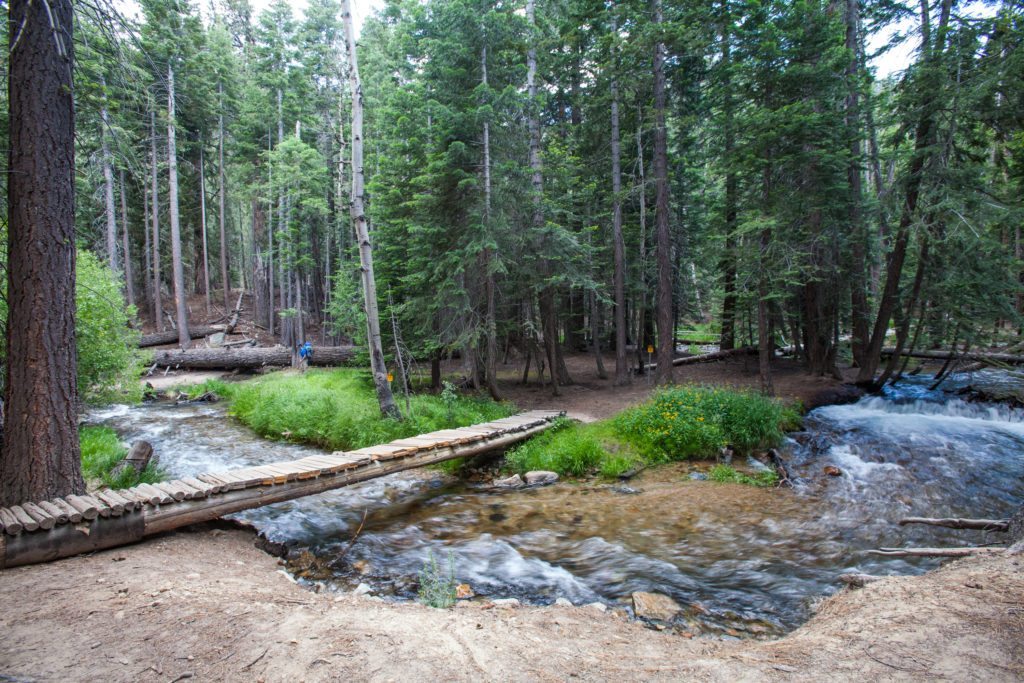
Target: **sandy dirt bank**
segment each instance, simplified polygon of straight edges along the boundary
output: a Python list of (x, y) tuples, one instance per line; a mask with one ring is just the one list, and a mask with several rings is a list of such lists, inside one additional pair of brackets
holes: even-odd
[(201, 527), (159, 537), (143, 544), (42, 565), (0, 571), (0, 681), (274, 681), (563, 680), (576, 677), (594, 680), (1021, 680), (1024, 676), (1024, 556), (961, 560), (924, 576), (888, 579), (825, 600), (809, 624), (777, 641), (725, 641), (685, 638), (649, 629), (618, 615), (584, 607), (488, 608), (484, 603), (441, 611), (414, 604), (394, 604), (348, 594), (317, 594), (291, 582), (272, 557), (254, 548), (252, 534), (232, 529)]

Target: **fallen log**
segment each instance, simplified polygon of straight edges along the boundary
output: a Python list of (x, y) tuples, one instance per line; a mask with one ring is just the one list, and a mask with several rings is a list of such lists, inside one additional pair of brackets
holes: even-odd
[(1006, 552), (1006, 548), (1000, 547), (957, 547), (955, 548), (884, 548), (868, 551), (872, 554), (895, 557), (966, 557), (974, 555), (994, 555)]
[(936, 518), (908, 517), (900, 520), (898, 525), (903, 526), (910, 524), (921, 524), (958, 529), (967, 529), (1005, 532), (1009, 530), (1009, 520), (953, 518)]
[[(752, 355), (757, 353), (757, 349), (752, 347), (743, 347), (739, 348), (713, 352), (691, 356), (680, 357), (673, 360), (673, 366), (679, 366), (721, 360), (735, 356), (744, 355)], [(645, 369), (649, 371), (656, 368), (656, 363), (645, 365)]]
[[(944, 351), (915, 350), (917, 351), (902, 351), (900, 355), (915, 358), (944, 361), (952, 359), (958, 359), (964, 361), (996, 363), (1013, 364), (1019, 365), (1024, 364), (1024, 355), (1004, 353), (974, 352), (963, 353)], [(882, 348), (881, 356), (891, 356), (895, 352), (895, 348)]]
[[(174, 343), (178, 342), (178, 334), (176, 330), (172, 330), (164, 332), (156, 333), (142, 336), (139, 341), (138, 348), (144, 348)], [(220, 332), (227, 332), (227, 325), (219, 324), (221, 325), (213, 325), (201, 326), (190, 328), (189, 332), (192, 339), (199, 339)]]
[[(286, 367), (291, 365), (292, 353), (288, 348), (279, 346), (268, 348), (227, 348), (155, 351), (153, 361), (158, 367), (191, 369), (254, 369), (266, 366)], [(337, 346), (335, 347), (313, 347), (313, 352), (308, 364), (315, 366), (336, 366), (351, 360), (355, 352), (355, 346)]]

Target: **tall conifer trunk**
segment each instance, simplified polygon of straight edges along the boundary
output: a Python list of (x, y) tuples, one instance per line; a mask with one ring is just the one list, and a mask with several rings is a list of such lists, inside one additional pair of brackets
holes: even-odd
[[(656, 193), (655, 206), (658, 281), (657, 294), (657, 318), (658, 336), (656, 378), (659, 383), (669, 383), (673, 382), (674, 331), (671, 248), (671, 240), (669, 216), (670, 206), (668, 179), (666, 109), (666, 87), (664, 67), (666, 48), (659, 34), (655, 44), (653, 68), (655, 121), (653, 161)], [(655, 30), (660, 32), (663, 21), (662, 0), (654, 0), (654, 18)]]
[[(497, 401), (502, 398), (497, 386), (497, 352), (496, 293), (495, 275), (490, 246), (485, 246), (482, 253), (482, 263), (485, 286), (485, 319), (486, 349), (485, 370), (488, 393)], [(483, 152), (484, 198), (483, 227), (485, 234), (485, 243), (490, 243), (493, 236), (491, 230), (491, 204), (492, 200), (490, 130), (489, 120), (485, 118), (483, 125)], [(481, 49), (482, 86), (488, 88), (487, 63), (487, 44)], [(533, 0), (528, 0), (528, 13), (532, 11)]]
[(9, 7), (9, 48), (8, 99), (9, 104), (7, 286), (5, 420), (0, 458), (0, 505), (7, 506), (84, 492), (78, 434), (77, 354), (75, 340), (75, 228), (73, 61), (73, 21), (71, 0), (49, 0), (47, 13), (30, 0), (13, 0)]
[(186, 350), (192, 345), (188, 327), (187, 291), (185, 286), (182, 253), (178, 193), (178, 180), (176, 150), (175, 88), (173, 64), (168, 64), (168, 116), (167, 133), (168, 155), (168, 178), (169, 210), (171, 230), (172, 263), (179, 347)]
[(120, 200), (122, 231), (122, 247), (124, 266), (124, 277), (126, 297), (128, 305), (134, 307), (136, 303), (134, 288), (134, 277), (131, 256), (128, 223), (127, 200), (126, 196), (127, 192), (125, 173), (121, 169), (119, 173), (120, 185)]
[[(613, 77), (610, 84), (611, 96), (611, 152), (613, 208), (612, 220), (614, 275), (614, 306), (615, 354), (616, 360), (615, 379), (616, 385), (625, 385), (628, 381), (628, 364), (626, 354), (627, 341), (625, 287), (625, 246), (622, 228), (623, 219), (622, 204), (620, 129), (619, 108), (619, 94), (617, 78)], [(613, 41), (617, 40), (617, 27), (616, 18), (613, 12), (612, 17)], [(613, 46), (613, 60), (617, 51)]]
[(218, 216), (219, 224), (220, 258), (221, 280), (223, 295), (223, 304), (226, 312), (230, 310), (229, 294), (230, 290), (228, 263), (228, 247), (226, 233), (226, 178), (224, 162), (224, 140), (223, 83), (219, 81), (218, 86), (219, 112), (218, 119), (218, 153), (219, 157), (218, 166), (219, 212)]
[(401, 414), (395, 402), (387, 375), (381, 337), (374, 270), (372, 247), (364, 204), (363, 141), (363, 95), (359, 72), (350, 0), (342, 0), (342, 16), (349, 63), (348, 75), (352, 101), (352, 162), (351, 218), (356, 233), (359, 246), (371, 368), (381, 413), (386, 417), (401, 419)]
[(154, 326), (156, 331), (164, 331), (163, 319), (161, 282), (161, 269), (159, 223), (159, 187), (155, 117), (155, 107), (151, 107), (150, 116), (151, 161), (152, 223), (152, 255), (153, 263), (152, 278), (153, 296), (152, 301)]

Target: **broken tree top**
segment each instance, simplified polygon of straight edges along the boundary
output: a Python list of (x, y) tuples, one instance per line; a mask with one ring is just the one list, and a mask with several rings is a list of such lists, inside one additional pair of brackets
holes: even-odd
[(49, 501), (28, 502), (0, 510), (0, 568), (42, 562), (139, 541), (143, 537), (252, 508), (314, 494), (404, 470), (511, 446), (551, 427), (554, 419), (564, 414), (556, 411), (533, 411), (464, 428), (447, 429), (352, 451), (317, 454), (298, 460), (201, 474), (161, 483), (139, 485), (128, 489), (99, 491), (89, 495), (71, 495)]

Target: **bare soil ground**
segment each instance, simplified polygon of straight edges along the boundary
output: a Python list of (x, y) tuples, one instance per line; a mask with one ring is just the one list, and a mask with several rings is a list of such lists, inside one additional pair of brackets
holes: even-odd
[[(523, 365), (521, 361), (498, 367), (502, 395), (524, 409), (563, 409), (570, 416), (585, 421), (605, 419), (632, 405), (643, 402), (655, 388), (651, 377), (633, 376), (628, 386), (616, 387), (614, 381), (614, 356), (606, 354), (602, 358), (609, 378), (601, 379), (598, 374), (594, 354), (567, 355), (566, 364), (574, 383), (560, 388), (562, 396), (554, 397), (550, 386), (541, 387), (532, 371), (528, 385), (521, 384)], [(788, 360), (779, 360), (773, 366), (773, 381), (776, 396), (787, 402), (798, 401), (806, 406), (835, 402), (835, 394), (847, 391), (839, 381), (830, 377), (815, 377), (807, 374), (799, 364)], [(748, 356), (715, 362), (680, 366), (674, 369), (674, 381), (679, 384), (703, 384), (756, 390), (760, 388), (756, 356)]]
[(273, 681), (562, 680), (575, 677), (600, 680), (1021, 680), (1024, 675), (1024, 576), (1021, 556), (957, 561), (925, 576), (887, 579), (825, 600), (808, 625), (777, 641), (692, 640), (651, 630), (622, 616), (585, 607), (491, 608), (477, 603), (446, 611), (349, 595), (315, 594), (293, 583), (271, 557), (256, 549), (250, 533), (207, 526), (170, 534), (139, 545), (0, 573), (0, 681), (179, 681)]

